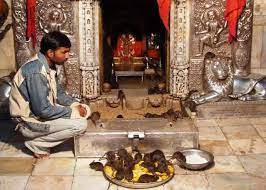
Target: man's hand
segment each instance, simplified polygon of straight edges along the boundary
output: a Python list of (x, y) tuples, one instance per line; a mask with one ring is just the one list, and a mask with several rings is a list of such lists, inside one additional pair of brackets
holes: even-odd
[(87, 111), (86, 108), (81, 105), (77, 105), (79, 106), (76, 106), (78, 110), (81, 117), (85, 117), (87, 115)]

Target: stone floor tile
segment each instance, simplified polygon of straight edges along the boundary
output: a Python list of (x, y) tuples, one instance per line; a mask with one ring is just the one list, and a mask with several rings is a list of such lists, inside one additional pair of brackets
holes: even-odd
[(197, 127), (201, 127), (214, 126), (218, 126), (215, 120), (214, 119), (204, 120), (196, 119), (195, 118), (194, 123)]
[(0, 157), (33, 157), (31, 151), (26, 147), (25, 147), (24, 143), (6, 143), (2, 148), (0, 152)]
[(164, 189), (175, 190), (207, 190), (208, 188), (208, 182), (205, 175), (175, 175), (172, 180), (165, 184)]
[(207, 176), (209, 184), (209, 189), (207, 190), (250, 190), (251, 182), (251, 177), (244, 173), (225, 173), (223, 174), (207, 174)]
[(256, 154), (252, 155), (249, 155), (239, 156), (239, 160), (240, 160), (244, 168), (247, 172), (249, 174), (253, 176), (261, 177), (266, 178), (266, 154)]
[(224, 126), (227, 127), (225, 126), (240, 125), (249, 125), (252, 123), (246, 118), (231, 118), (229, 119), (217, 119), (216, 122), (220, 127)]
[(257, 130), (260, 136), (264, 138), (266, 138), (266, 124), (260, 125), (256, 125), (258, 124), (254, 125), (253, 125)]
[(242, 139), (230, 140), (228, 141), (233, 150), (236, 155), (254, 154), (266, 153), (266, 143), (261, 138), (258, 138), (254, 139)]
[(251, 178), (251, 186), (250, 190), (265, 190), (266, 188), (266, 178), (252, 177)]
[(51, 149), (51, 153), (50, 157), (69, 157), (73, 158), (74, 156), (74, 143), (70, 141), (73, 141), (73, 139), (71, 139)]
[(256, 125), (266, 125), (266, 118), (262, 117), (260, 118), (249, 118), (251, 124)]
[(246, 118), (232, 118), (228, 119), (217, 119), (216, 122), (218, 125), (218, 126), (223, 127), (235, 125), (249, 125), (252, 123)]
[(199, 132), (199, 139), (202, 140), (226, 140), (226, 139), (220, 128), (217, 126), (203, 126), (198, 128)]
[(75, 160), (74, 158), (50, 158), (46, 159), (41, 159), (37, 160), (37, 162), (34, 168), (32, 175), (72, 175), (74, 174)]
[[(102, 176), (102, 172), (96, 171), (90, 168), (89, 164), (94, 161), (96, 162), (99, 161), (99, 158), (79, 158), (78, 160), (77, 158), (76, 165), (74, 175), (81, 176), (85, 175), (88, 176)], [(104, 164), (106, 162), (101, 161), (100, 162)]]
[(24, 190), (26, 186), (29, 176), (0, 176), (0, 189), (3, 190)]
[(15, 176), (26, 175), (30, 175), (32, 171), (34, 162), (35, 162), (35, 159), (31, 158), (0, 158), (0, 175), (11, 175)]
[(236, 173), (245, 172), (245, 171), (242, 166), (240, 162), (236, 156), (216, 156), (214, 157), (215, 165), (213, 167), (208, 170), (206, 170), (206, 173), (229, 173), (227, 172)]
[(180, 167), (175, 164), (174, 165), (175, 171), (175, 175), (203, 175), (206, 174), (202, 171), (190, 170)]
[[(87, 189), (96, 190), (107, 190), (109, 185), (109, 182), (105, 179), (103, 175), (101, 176), (74, 176), (73, 184), (72, 186), (72, 190), (89, 190)], [(112, 185), (113, 187), (109, 189), (118, 189), (116, 185)]]
[(199, 145), (200, 143), (200, 149), (205, 150), (210, 152), (214, 155), (224, 155), (222, 156), (228, 155), (232, 155), (233, 153), (232, 149), (231, 148), (228, 143), (228, 141), (222, 140), (200, 140)]
[[(72, 180), (73, 182), (73, 176), (30, 176), (29, 180), (26, 186), (25, 190), (71, 190)], [(87, 189), (91, 189), (89, 188), (87, 187)]]
[(221, 127), (221, 128), (227, 139), (244, 139), (255, 138), (259, 138), (259, 136), (256, 130), (253, 126), (249, 125), (244, 125), (246, 126), (240, 125), (234, 125), (236, 126), (231, 126)]

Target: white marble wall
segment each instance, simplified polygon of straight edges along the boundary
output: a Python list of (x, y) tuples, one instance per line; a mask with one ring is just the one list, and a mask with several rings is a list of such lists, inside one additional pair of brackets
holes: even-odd
[(251, 66), (251, 71), (254, 73), (261, 73), (266, 74), (266, 1), (264, 0), (255, 0), (254, 11), (253, 40), (252, 45)]
[[(253, 40), (251, 64), (251, 68), (252, 72), (261, 73), (266, 74), (266, 1), (264, 0), (253, 0), (255, 1), (254, 12), (254, 17), (253, 36)], [(11, 28), (5, 37), (0, 43), (0, 61), (1, 59), (0, 68), (0, 77), (16, 69), (14, 50), (13, 30)], [(6, 23), (10, 23), (12, 20), (11, 16), (11, 12), (12, 10), (11, 9), (9, 13), (10, 15)], [(6, 0), (8, 3), (10, 7), (11, 1), (12, 0)]]
[[(15, 60), (14, 41), (13, 36), (13, 32), (12, 27), (7, 33), (3, 40), (0, 43), (0, 77), (1, 77), (8, 74), (12, 71), (15, 71), (16, 67)], [(3, 27), (4, 28), (6, 24), (11, 23), (12, 21), (11, 13), (12, 11), (10, 8), (9, 12), (9, 16), (6, 22)], [(11, 0), (6, 0), (7, 4), (8, 2), (9, 7), (11, 7)]]

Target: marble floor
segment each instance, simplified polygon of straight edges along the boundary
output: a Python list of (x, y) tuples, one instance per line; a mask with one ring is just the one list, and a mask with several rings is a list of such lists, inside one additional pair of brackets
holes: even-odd
[[(200, 148), (212, 152), (215, 158), (215, 165), (210, 169), (203, 171), (192, 171), (186, 170), (176, 167), (174, 178), (166, 184), (152, 189), (157, 190), (242, 190), (266, 190), (266, 118), (261, 118), (247, 119), (243, 118), (241, 119), (197, 120), (194, 121), (199, 130)], [(7, 190), (78, 190), (114, 190), (124, 190), (127, 188), (119, 187), (113, 184), (109, 186), (109, 182), (105, 180), (101, 173), (93, 171), (89, 168), (89, 163), (97, 159), (81, 158), (75, 158), (73, 152), (73, 143), (72, 139), (59, 146), (54, 148), (49, 159), (36, 160), (26, 148), (23, 144), (23, 137), (15, 131), (12, 123), (7, 120), (0, 120), (0, 190)]]

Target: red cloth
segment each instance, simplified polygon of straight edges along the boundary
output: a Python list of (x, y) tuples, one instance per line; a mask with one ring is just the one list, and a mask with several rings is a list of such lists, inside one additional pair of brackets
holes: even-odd
[(159, 9), (159, 13), (165, 27), (168, 32), (169, 32), (169, 16), (170, 8), (171, 0), (157, 0), (158, 5)]
[(159, 57), (159, 51), (154, 49), (151, 49), (147, 51), (147, 53), (148, 57), (156, 59), (160, 58)]
[(225, 17), (228, 22), (229, 31), (229, 35), (228, 40), (230, 43), (237, 37), (237, 27), (238, 19), (242, 12), (245, 6), (246, 2), (246, 0), (227, 0), (226, 5)]
[(135, 52), (134, 56), (139, 57), (142, 55), (142, 41), (136, 41), (134, 45), (133, 46), (134, 52)]
[(35, 22), (36, 6), (36, 0), (27, 0), (27, 29), (26, 34), (27, 38), (32, 38), (33, 47), (35, 47), (36, 41), (36, 33)]

